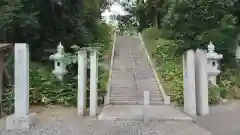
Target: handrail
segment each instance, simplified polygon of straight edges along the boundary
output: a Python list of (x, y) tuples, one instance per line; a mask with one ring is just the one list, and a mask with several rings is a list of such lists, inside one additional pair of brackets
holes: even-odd
[(142, 36), (139, 32), (139, 37), (141, 41), (142, 46), (147, 56), (148, 61), (155, 77), (155, 79), (157, 82), (159, 88), (164, 99), (162, 100), (164, 100), (164, 104), (170, 104), (170, 96), (168, 96), (164, 90), (163, 86), (161, 85), (160, 80), (158, 77), (156, 70), (150, 56), (148, 52), (145, 44), (142, 38)]

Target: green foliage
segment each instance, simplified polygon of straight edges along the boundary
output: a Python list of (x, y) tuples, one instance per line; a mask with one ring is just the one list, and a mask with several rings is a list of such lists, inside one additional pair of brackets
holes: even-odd
[(13, 87), (7, 86), (9, 87), (5, 87), (3, 95), (3, 101), (2, 99), (1, 110), (0, 108), (1, 112), (0, 117), (3, 116), (10, 114), (14, 113), (13, 112), (14, 106), (14, 96)]
[(236, 36), (239, 30), (239, 14), (240, 10), (239, 5), (239, 0), (233, 0), (232, 1), (226, 0), (186, 0), (180, 1), (168, 0), (159, 0), (147, 1), (140, 0), (131, 3), (129, 1), (122, 4), (132, 17), (135, 17), (139, 25), (139, 30), (141, 31), (146, 28), (152, 27), (156, 27), (160, 28), (162, 35), (161, 37), (169, 39), (174, 41), (177, 45), (176, 52), (180, 54), (189, 49), (205, 48), (211, 39), (216, 47), (216, 51), (223, 54), (225, 56), (221, 64), (225, 69), (225, 65), (232, 68), (235, 62), (234, 55), (236, 47)]
[[(105, 0), (95, 0), (91, 1), (87, 0), (80, 1), (58, 0), (54, 1), (44, 0), (37, 1), (25, 0), (4, 0), (0, 2), (0, 41), (5, 43), (24, 42), (29, 44), (30, 48), (30, 56), (30, 103), (33, 104), (45, 104), (76, 105), (77, 81), (77, 55), (76, 51), (80, 48), (84, 47), (92, 49), (97, 49), (99, 56), (99, 97), (103, 97), (106, 87), (106, 82), (108, 75), (108, 62), (110, 58), (108, 55), (111, 50), (113, 29), (101, 21), (101, 13), (112, 4)], [(55, 53), (55, 49), (60, 41), (64, 45), (67, 59), (66, 61), (68, 73), (64, 78), (63, 82), (58, 81), (51, 73), (52, 68), (53, 68), (49, 62), (49, 58), (50, 54)], [(4, 88), (5, 92), (2, 110), (6, 113), (10, 113), (13, 109), (13, 91), (12, 86)], [(8, 69), (13, 69), (13, 62), (8, 63)], [(88, 92), (86, 96), (90, 96)], [(13, 77), (12, 71), (11, 76)], [(87, 78), (89, 81), (89, 76)]]
[(144, 30), (142, 35), (145, 42), (148, 50), (152, 57), (155, 61), (155, 66), (160, 77), (162, 81), (164, 88), (172, 98), (171, 100), (174, 102), (181, 104), (183, 103), (183, 76), (182, 69), (180, 61), (180, 58), (175, 56), (174, 53), (176, 46), (173, 41), (160, 38), (159, 39), (160, 35), (159, 36), (160, 31), (158, 29), (154, 28), (151, 28)]
[(143, 36), (148, 39), (151, 40), (157, 40), (161, 35), (160, 36), (161, 31), (157, 28), (155, 27), (151, 27), (153, 28), (145, 29), (143, 32)]
[(91, 1), (87, 0), (79, 1), (72, 1), (66, 0), (58, 1), (40, 0), (42, 1), (20, 0), (4, 0), (0, 2), (0, 31), (1, 29), (0, 38), (0, 42), (27, 42), (30, 46), (31, 54), (31, 60), (38, 61), (44, 61), (49, 55), (49, 49), (55, 49), (58, 43), (62, 42), (65, 47), (67, 51), (71, 50), (71, 45), (76, 44), (82, 47), (96, 42), (99, 40), (101, 25), (101, 11), (105, 10), (109, 6), (108, 1), (104, 0), (96, 1), (97, 0)]
[[(237, 35), (239, 34), (240, 18), (239, 14), (240, 12), (239, 8), (240, 2), (239, 0), (196, 0), (168, 1), (160, 0), (148, 1), (145, 3), (140, 0), (133, 6), (125, 6), (136, 18), (139, 23), (139, 30), (154, 26), (159, 28), (161, 30), (151, 30), (154, 33), (149, 33), (151, 40), (151, 44), (161, 44), (162, 48), (158, 50), (158, 53), (161, 57), (156, 58), (162, 60), (160, 67), (164, 67), (166, 64), (162, 61), (167, 61), (173, 57), (171, 56), (180, 57), (186, 50), (199, 48), (206, 49), (208, 43), (211, 40), (216, 47), (216, 52), (223, 54), (223, 59), (220, 64), (222, 73), (220, 75), (217, 81), (219, 87), (215, 88), (210, 87), (212, 90), (209, 97), (211, 103), (217, 103), (219, 96), (223, 98), (235, 98), (239, 97), (240, 86), (237, 80), (240, 78), (239, 71), (239, 65), (235, 58), (236, 48)], [(164, 41), (155, 41), (156, 37), (166, 39), (172, 43), (167, 47), (165, 47), (168, 52), (164, 50), (163, 44), (169, 44)], [(155, 7), (156, 3), (161, 3), (160, 10), (151, 10), (151, 7)], [(174, 62), (165, 69), (171, 71), (175, 62)], [(174, 94), (178, 97), (182, 97), (177, 95), (183, 94), (178, 90), (179, 94)], [(150, 29), (145, 29), (143, 33), (147, 31)], [(170, 47), (176, 47), (173, 49)]]
[(172, 97), (172, 101), (176, 102), (180, 104), (183, 104), (183, 75), (181, 63), (181, 57), (176, 57), (174, 54), (174, 52), (176, 48), (176, 43), (175, 45), (173, 41), (171, 41), (163, 39), (159, 39), (155, 42), (157, 43), (157, 48), (155, 48), (153, 57), (154, 56), (156, 56), (156, 58), (157, 68), (159, 73), (168, 87), (168, 89), (171, 89), (168, 94)]
[(207, 90), (209, 90), (208, 97), (209, 103), (214, 104), (215, 104), (219, 103), (221, 95), (220, 94), (219, 87), (211, 85), (209, 85), (209, 89)]
[[(164, 89), (168, 94), (171, 98), (172, 101), (178, 104), (182, 104), (184, 103), (183, 86), (183, 72), (182, 65), (181, 61), (182, 61), (181, 56), (177, 54), (175, 54), (177, 48), (177, 44), (172, 40), (161, 38), (161, 35), (160, 35), (156, 33), (161, 33), (161, 31), (155, 28), (148, 28), (143, 31), (143, 37), (148, 50), (155, 62), (155, 67), (157, 70), (159, 77), (161, 78)], [(220, 87), (213, 87), (211, 86), (209, 90), (209, 103), (211, 104), (215, 104), (219, 102), (220, 98), (220, 96), (224, 97), (225, 91), (226, 90), (228, 90), (229, 86), (226, 82), (228, 80), (224, 79), (226, 81), (221, 81)]]
[(231, 14), (232, 10), (232, 7), (235, 3), (235, 1), (229, 1), (221, 0), (223, 1), (214, 0), (210, 1), (206, 0), (192, 1), (194, 0), (189, 0), (185, 1), (181, 1), (172, 5), (161, 24), (161, 28), (167, 29), (169, 31), (174, 31), (172, 38), (178, 45), (177, 51), (181, 54), (186, 50), (191, 49), (201, 48), (205, 48), (211, 39), (216, 47), (216, 51), (223, 54), (225, 56), (221, 64), (227, 64), (229, 65), (234, 63), (235, 43), (236, 36), (238, 33), (238, 28), (236, 25), (236, 17)]
[(70, 105), (74, 105), (76, 104), (76, 100), (77, 86), (77, 81), (76, 76), (70, 75), (69, 74), (64, 78), (70, 78), (62, 82), (58, 81), (53, 75), (50, 70), (53, 70), (43, 65), (35, 63), (31, 63), (30, 72), (30, 103), (33, 104), (40, 104), (38, 103), (48, 104), (52, 103), (57, 104)]

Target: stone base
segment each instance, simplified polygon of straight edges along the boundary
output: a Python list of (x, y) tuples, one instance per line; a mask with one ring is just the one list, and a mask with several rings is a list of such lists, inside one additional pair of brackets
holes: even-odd
[(25, 116), (19, 117), (14, 116), (16, 115), (11, 115), (6, 117), (4, 123), (4, 127), (5, 125), (4, 129), (7, 130), (23, 129), (26, 129), (30, 127), (31, 126), (35, 125), (37, 121), (36, 114), (37, 113), (32, 113), (30, 114), (29, 114)]

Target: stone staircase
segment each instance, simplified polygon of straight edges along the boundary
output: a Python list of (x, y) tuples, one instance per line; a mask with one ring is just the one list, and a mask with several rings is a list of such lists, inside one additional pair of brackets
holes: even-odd
[[(148, 118), (152, 120), (178, 120), (191, 121), (192, 119), (187, 115), (182, 113), (172, 105), (168, 105), (164, 104), (163, 97), (159, 88), (156, 80), (147, 58), (145, 51), (141, 45), (141, 41), (139, 38), (128, 36), (118, 36), (116, 40), (115, 55), (113, 65), (112, 75), (111, 82), (110, 100), (110, 104), (105, 105), (98, 117), (98, 120), (141, 120), (145, 118)], [(150, 95), (150, 105), (148, 106), (143, 105), (144, 103), (144, 91), (149, 91)]]
[(158, 85), (156, 81), (153, 73), (151, 69), (144, 51), (139, 44), (141, 44), (140, 40), (132, 37), (122, 37), (118, 37), (116, 41), (115, 55), (112, 74), (111, 88), (110, 99), (110, 103), (114, 105), (142, 105), (144, 101), (144, 94), (143, 96), (144, 91), (150, 91), (150, 104), (154, 105), (158, 105), (163, 104), (163, 99), (161, 96), (159, 88), (158, 90)]

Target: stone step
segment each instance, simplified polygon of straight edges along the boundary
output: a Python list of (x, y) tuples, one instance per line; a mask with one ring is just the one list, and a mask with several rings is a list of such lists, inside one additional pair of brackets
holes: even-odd
[(129, 83), (134, 81), (134, 79), (113, 79), (115, 80), (111, 82), (111, 85), (126, 84), (136, 85), (134, 84), (136, 83)]
[[(143, 103), (144, 101), (144, 99), (136, 98), (137, 97), (133, 98), (112, 98), (114, 97), (110, 98), (110, 101), (113, 102), (134, 102)], [(154, 98), (156, 99), (152, 99), (151, 98), (150, 103), (156, 103), (154, 102), (158, 103), (162, 103), (163, 102), (162, 98)]]
[(139, 101), (141, 100), (137, 97), (111, 97), (110, 100), (113, 101)]
[[(110, 100), (110, 103), (113, 105), (143, 105), (144, 103), (144, 101), (129, 101), (115, 100)], [(157, 100), (153, 101), (151, 99), (150, 104), (151, 105), (162, 105), (165, 103), (161, 100)]]
[[(144, 96), (143, 94), (136, 94), (132, 93), (126, 94), (117, 94), (113, 93), (115, 94), (111, 94), (111, 98), (119, 98), (117, 97), (121, 98), (125, 98), (123, 97), (127, 98), (131, 98), (132, 96), (132, 98), (137, 97), (141, 99), (145, 97)], [(158, 93), (158, 95), (150, 95), (150, 99), (157, 99), (162, 98), (162, 95), (161, 97)]]
[(121, 81), (113, 82), (115, 81), (111, 82), (111, 86), (135, 86), (137, 84), (130, 82), (119, 82)]
[(158, 120), (171, 121), (175, 120), (180, 121), (180, 120), (185, 121), (192, 121), (192, 118), (191, 118), (187, 115), (181, 112), (177, 109), (174, 107), (170, 105), (153, 105), (148, 107), (147, 110), (146, 110), (144, 105), (109, 105), (105, 106), (99, 116), (98, 115), (98, 120), (143, 120), (146, 114), (150, 120)]
[[(125, 95), (133, 93), (134, 94), (143, 95), (144, 94), (144, 90), (136, 90), (138, 91), (131, 89), (123, 89), (117, 88), (119, 89), (113, 89), (111, 90), (111, 94), (121, 94)], [(150, 95), (157, 95), (161, 96), (161, 93), (159, 91), (149, 90), (148, 90), (150, 93)]]
[(114, 93), (135, 93), (137, 92), (133, 89), (135, 88), (129, 87), (119, 87), (115, 88), (117, 87), (114, 88), (113, 86), (111, 92)]
[[(136, 95), (140, 96), (144, 96), (144, 92), (138, 93), (139, 92), (135, 93), (137, 92), (122, 93), (120, 90), (119, 93), (113, 92), (115, 93), (111, 93), (111, 96), (117, 96), (121, 97), (128, 96), (136, 96)], [(161, 97), (161, 94), (157, 93), (150, 93), (150, 97), (152, 98), (157, 97)]]
[(126, 93), (127, 92), (123, 93), (122, 93), (120, 90), (118, 94), (115, 90), (115, 92), (111, 92), (111, 96), (136, 96), (137, 95), (136, 92), (132, 92)]
[(113, 92), (122, 93), (120, 92), (124, 93), (128, 92), (132, 93), (136, 93), (136, 89), (135, 91), (133, 87), (112, 87), (111, 90), (111, 92), (115, 93)]

